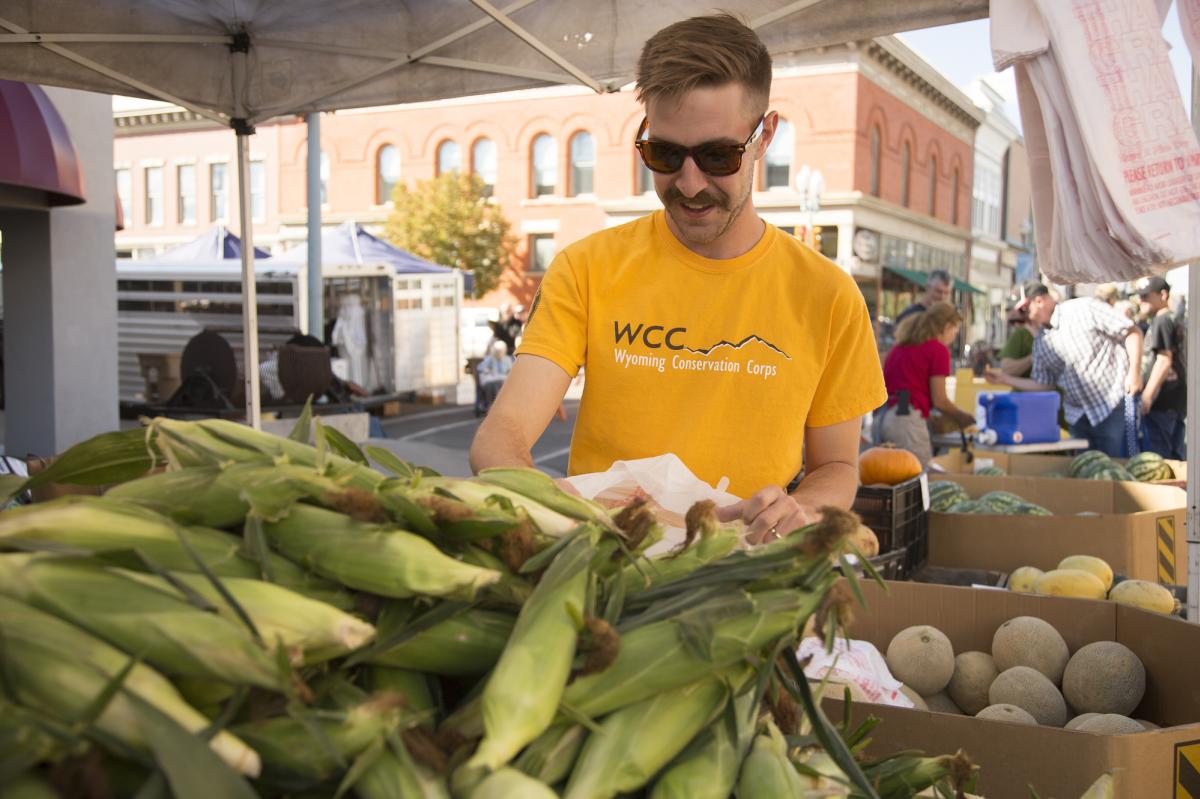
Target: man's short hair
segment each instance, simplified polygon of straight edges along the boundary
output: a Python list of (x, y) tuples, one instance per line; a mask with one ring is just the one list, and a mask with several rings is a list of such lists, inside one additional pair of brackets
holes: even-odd
[(952, 285), (953, 281), (949, 272), (943, 269), (935, 269), (930, 271), (927, 280), (927, 284), (934, 282), (939, 282), (948, 285)]
[(766, 113), (772, 77), (772, 61), (766, 47), (756, 33), (741, 20), (727, 13), (685, 19), (661, 29), (646, 41), (638, 61), (636, 73), (636, 97), (645, 105), (663, 98), (677, 99), (693, 89), (721, 86), (736, 82), (744, 87), (755, 116)]

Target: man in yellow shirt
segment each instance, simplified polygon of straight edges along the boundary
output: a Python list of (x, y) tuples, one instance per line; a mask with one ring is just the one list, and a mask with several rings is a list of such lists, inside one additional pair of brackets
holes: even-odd
[[(758, 217), (751, 198), (756, 161), (763, 157), (778, 125), (778, 115), (768, 110), (772, 60), (756, 34), (733, 16), (715, 15), (685, 20), (658, 31), (645, 45), (637, 67), (637, 93), (647, 112), (635, 143), (666, 209), (590, 236), (563, 249), (551, 265), (534, 302), (513, 371), (471, 446), (471, 467), (531, 464), (530, 450), (554, 414), (573, 376), (583, 367), (587, 377), (571, 447), (569, 471), (574, 474), (606, 470), (613, 462), (675, 452), (698, 477), (713, 484), (728, 476), (729, 491), (745, 499), (718, 512), (723, 521), (744, 520), (752, 543), (782, 536), (814, 520), (821, 505), (849, 507), (855, 497), (861, 416), (887, 399), (866, 303), (851, 277), (832, 262)], [(785, 488), (802, 469), (805, 476), (790, 495)]]

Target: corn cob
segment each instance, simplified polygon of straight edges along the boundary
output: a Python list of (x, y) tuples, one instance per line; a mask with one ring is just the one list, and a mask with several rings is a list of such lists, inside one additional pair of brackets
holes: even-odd
[(278, 689), (283, 680), (272, 658), (236, 623), (204, 611), (175, 596), (87, 562), (40, 555), (12, 554), (0, 555), (0, 592), (73, 624), (150, 663), (164, 672)]
[(653, 587), (665, 585), (682, 578), (705, 566), (717, 562), (734, 550), (739, 540), (739, 534), (732, 528), (722, 527), (705, 536), (681, 552), (651, 558), (640, 555), (636, 561), (625, 566), (619, 576), (624, 584), (623, 589), (629, 597)]
[(875, 787), (881, 799), (906, 799), (948, 778), (955, 790), (961, 789), (972, 776), (976, 768), (961, 750), (954, 755), (945, 755), (934, 757), (921, 757), (903, 753), (864, 768), (864, 772)]
[(552, 726), (522, 751), (513, 764), (515, 768), (549, 785), (553, 785), (563, 781), (569, 776), (587, 736), (587, 729), (581, 724), (559, 723)]
[(46, 781), (39, 776), (32, 773), (24, 773), (6, 782), (3, 794), (4, 799), (58, 799), (59, 793)]
[(742, 763), (737, 785), (737, 799), (803, 799), (806, 792), (799, 774), (788, 758), (786, 743), (782, 734), (771, 720), (766, 719), (765, 730), (754, 739), (750, 752)]
[(148, 509), (182, 524), (193, 524), (216, 528), (232, 527), (241, 524), (249, 507), (240, 498), (237, 486), (228, 480), (221, 480), (223, 470), (213, 465), (158, 473), (127, 482), (114, 487), (105, 493), (106, 498), (117, 500)]
[[(196, 573), (200, 569), (180, 540), (181, 535), (190, 548), (213, 573), (221, 577), (256, 578), (260, 576), (259, 565), (241, 555), (242, 540), (223, 532), (203, 527), (179, 527), (155, 512), (102, 497), (69, 496), (0, 513), (0, 549), (22, 546), (61, 547), (96, 552), (134, 550), (144, 555), (160, 568)], [(352, 602), (347, 592), (272, 553), (267, 560), (274, 582), (339, 607), (348, 607)]]
[(560, 538), (578, 528), (582, 522), (551, 509), (533, 499), (510, 489), (478, 480), (442, 477), (428, 477), (421, 480), (420, 486), (429, 489), (440, 489), (451, 494), (473, 508), (484, 509), (495, 507), (499, 501), (503, 500), (524, 511), (541, 534), (551, 538)]
[[(450, 676), (472, 676), (486, 674), (495, 664), (513, 632), (515, 617), (504, 613), (472, 608), (417, 634), (399, 645), (368, 657), (370, 663)], [(380, 626), (381, 632), (389, 627), (389, 611), (385, 610)]]
[[(25, 705), (46, 712), (66, 723), (76, 723), (115, 678), (130, 665), (128, 657), (99, 639), (51, 615), (5, 597), (0, 597), (0, 637), (4, 640), (3, 663), (7, 683)], [(209, 721), (184, 702), (173, 686), (155, 670), (142, 664), (133, 664), (125, 678), (122, 689), (115, 694), (94, 722), (96, 729), (137, 750), (148, 750), (138, 711), (129, 694), (149, 704), (190, 732), (199, 733)], [(229, 766), (252, 777), (259, 775), (260, 763), (257, 753), (231, 732), (220, 731), (208, 743)]]
[(739, 768), (754, 737), (757, 712), (755, 691), (747, 690), (730, 702), (723, 717), (715, 722), (698, 742), (697, 746), (686, 751), (658, 777), (649, 795), (649, 799), (729, 799), (737, 782)]
[(514, 468), (494, 467), (481, 470), (478, 475), (478, 480), (508, 489), (563, 515), (579, 521), (590, 521), (610, 529), (614, 529), (609, 513), (600, 504), (563, 491), (550, 476), (535, 469), (518, 467)]
[(500, 572), (501, 576), (498, 582), (489, 588), (488, 597), (491, 601), (519, 607), (527, 601), (533, 590), (532, 583), (518, 576), (499, 558), (479, 546), (468, 544), (461, 549), (461, 557), (464, 562)]
[(363, 799), (451, 799), (444, 780), (413, 760), (406, 752), (401, 753), (385, 750), (354, 786), (355, 794)]
[(388, 692), (400, 697), (405, 709), (432, 722), (436, 717), (438, 705), (430, 688), (429, 677), (419, 672), (385, 666), (371, 666), (370, 671), (370, 685), (375, 693)]
[[(719, 614), (704, 634), (707, 642), (708, 653), (697, 652), (694, 645), (685, 640), (679, 620), (650, 623), (623, 634), (620, 651), (614, 663), (607, 670), (578, 678), (568, 687), (563, 697), (564, 704), (591, 717), (596, 717), (662, 692), (693, 682), (755, 654), (774, 641), (797, 630), (823, 599), (823, 591), (776, 590), (752, 595), (743, 594), (734, 607), (738, 612), (728, 615), (718, 606), (711, 611)], [(728, 599), (695, 609), (694, 614), (699, 620), (715, 605), (728, 605)]]
[(683, 750), (723, 708), (729, 696), (729, 687), (721, 677), (711, 676), (686, 686), (661, 693), (623, 708), (607, 716), (600, 724), (600, 729), (589, 736), (568, 781), (564, 799), (605, 799), (640, 789), (664, 766)]
[[(269, 647), (283, 646), (290, 662), (295, 665), (320, 663), (349, 653), (369, 643), (375, 637), (375, 628), (370, 624), (333, 606), (310, 598), (275, 584), (243, 578), (223, 578), (222, 585), (251, 619), (263, 640)], [(207, 578), (200, 575), (174, 572), (171, 578), (202, 597), (215, 608), (219, 614), (234, 623), (242, 623), (236, 612)], [(121, 572), (124, 576), (175, 596), (181, 596), (177, 588), (163, 577), (132, 572)]]
[(1093, 783), (1080, 799), (1112, 799), (1116, 796), (1115, 789), (1114, 779), (1112, 774), (1104, 774)]
[(340, 714), (340, 718), (312, 718), (308, 723), (289, 717), (280, 717), (238, 725), (232, 729), (260, 754), (264, 768), (264, 779), (282, 784), (294, 784), (296, 778), (319, 781), (332, 777), (345, 767), (347, 763), (374, 742), (397, 728), (402, 720), (399, 697), (384, 692)]
[(558, 795), (548, 785), (514, 769), (505, 767), (494, 772), (480, 783), (470, 795), (470, 799), (558, 799)]
[(572, 609), (580, 615), (584, 606), (589, 578), (588, 566), (595, 553), (594, 536), (584, 535), (578, 537), (557, 555), (519, 615), (509, 640), (485, 686), (482, 697), (483, 740), (467, 765), (494, 770), (508, 763), (524, 746), (538, 737), (551, 725), (567, 681), (576, 649), (577, 629)]
[(496, 582), (500, 576), (498, 572), (469, 565), (448, 557), (427, 540), (395, 528), (357, 522), (340, 513), (306, 505), (295, 505), (285, 519), (265, 524), (263, 529), (271, 545), (288, 557), (304, 564), (320, 575), (336, 580), (350, 587), (384, 596), (402, 598), (417, 595), (472, 599), (478, 590)]

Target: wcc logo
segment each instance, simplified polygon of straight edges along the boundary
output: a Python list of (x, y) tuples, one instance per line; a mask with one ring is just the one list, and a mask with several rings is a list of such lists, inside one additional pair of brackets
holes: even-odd
[(687, 332), (687, 327), (670, 327), (627, 322), (623, 324), (615, 320), (613, 324), (615, 345), (633, 345), (640, 343), (647, 348), (654, 350), (663, 349), (688, 352), (697, 355), (707, 356), (724, 349), (737, 351), (755, 343), (759, 344), (790, 361), (791, 357), (779, 347), (755, 334), (748, 335), (736, 342), (723, 339), (707, 347), (697, 348), (688, 347), (681, 342)]

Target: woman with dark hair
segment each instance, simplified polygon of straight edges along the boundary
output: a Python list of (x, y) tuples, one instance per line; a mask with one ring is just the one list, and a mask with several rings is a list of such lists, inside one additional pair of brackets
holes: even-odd
[(949, 303), (936, 303), (923, 313), (906, 318), (897, 331), (897, 343), (885, 360), (883, 370), (889, 398), (880, 426), (881, 440), (912, 451), (925, 467), (932, 456), (932, 446), (927, 419), (934, 407), (964, 427), (974, 424), (974, 417), (956, 406), (947, 396), (945, 380), (951, 373), (950, 345), (958, 335), (963, 321), (957, 309)]

